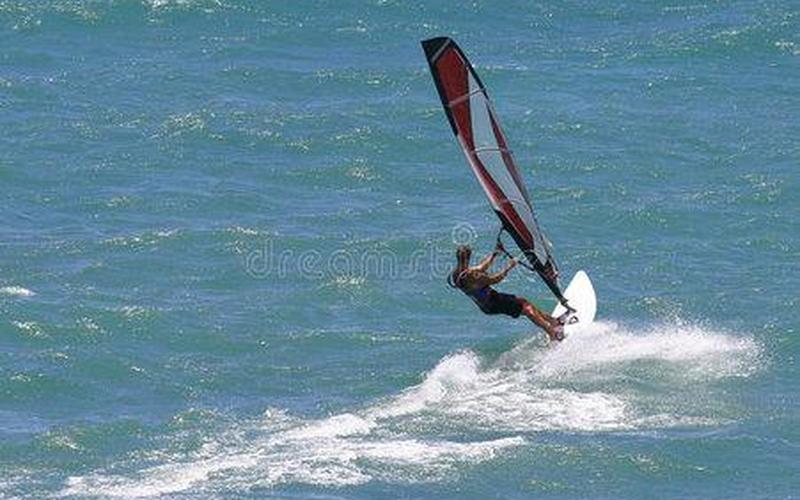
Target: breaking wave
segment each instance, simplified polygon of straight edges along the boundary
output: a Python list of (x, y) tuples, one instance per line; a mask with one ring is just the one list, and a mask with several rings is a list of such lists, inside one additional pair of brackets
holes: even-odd
[(761, 364), (761, 348), (753, 339), (717, 332), (698, 326), (661, 325), (642, 330), (630, 329), (613, 323), (601, 322), (555, 346), (546, 346), (536, 339), (527, 339), (493, 360), (467, 349), (444, 357), (416, 386), (363, 408), (315, 420), (299, 418), (279, 409), (269, 408), (261, 418), (238, 424), (232, 429), (214, 437), (189, 455), (155, 456), (134, 475), (101, 473), (69, 478), (61, 494), (137, 497), (170, 494), (185, 491), (244, 490), (293, 483), (338, 487), (376, 481), (406, 483), (454, 480), (462, 468), (512, 453), (529, 444), (539, 432), (585, 433), (626, 432), (668, 427), (717, 425), (736, 418), (736, 409), (725, 401), (724, 379), (751, 376)]

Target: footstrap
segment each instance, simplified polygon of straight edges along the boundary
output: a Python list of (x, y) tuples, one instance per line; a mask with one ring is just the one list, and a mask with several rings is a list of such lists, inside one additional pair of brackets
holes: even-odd
[(570, 309), (565, 312), (556, 319), (562, 325), (570, 324), (574, 324), (579, 322), (579, 318), (574, 314), (576, 310)]

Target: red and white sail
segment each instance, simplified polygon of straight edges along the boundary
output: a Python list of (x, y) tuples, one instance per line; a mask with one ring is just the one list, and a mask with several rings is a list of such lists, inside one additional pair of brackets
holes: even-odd
[(564, 300), (558, 284), (558, 269), (549, 249), (549, 244), (537, 223), (529, 196), (509, 149), (492, 104), (482, 82), (462, 51), (452, 39), (444, 37), (423, 40), (422, 44), (447, 117), (472, 169), (479, 181), (504, 227), (512, 236), (533, 267), (559, 299)]

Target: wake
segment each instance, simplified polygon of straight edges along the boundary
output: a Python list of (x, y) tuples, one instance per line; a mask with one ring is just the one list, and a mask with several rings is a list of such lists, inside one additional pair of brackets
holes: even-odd
[(461, 468), (493, 459), (501, 454), (511, 454), (529, 444), (537, 432), (595, 433), (640, 431), (685, 426), (719, 425), (736, 418), (737, 408), (726, 401), (720, 384), (733, 377), (749, 377), (761, 367), (761, 347), (751, 338), (734, 336), (697, 326), (656, 325), (640, 331), (607, 322), (601, 322), (557, 345), (544, 347), (536, 338), (524, 341), (491, 362), (469, 349), (445, 357), (415, 386), (362, 409), (317, 420), (301, 419), (278, 409), (268, 409), (261, 419), (241, 423), (187, 455), (157, 456), (141, 464), (137, 473), (118, 476), (101, 472), (69, 478), (60, 494), (141, 497), (164, 495), (188, 490), (211, 493), (218, 489), (245, 491), (288, 483), (341, 486), (377, 481), (407, 483), (452, 480)]

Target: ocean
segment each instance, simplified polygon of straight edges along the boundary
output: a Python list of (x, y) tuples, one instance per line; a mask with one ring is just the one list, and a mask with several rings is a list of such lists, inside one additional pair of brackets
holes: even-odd
[[(800, 4), (786, 1), (517, 1), (499, 2), (175, 0), (0, 0), (0, 498), (703, 498), (797, 498), (800, 494), (800, 403), (798, 387), (800, 260)], [(449, 129), (419, 41), (449, 35), (465, 50), (487, 86), (565, 280), (582, 268), (593, 278), (600, 304), (593, 327), (554, 346), (528, 321), (485, 315), (444, 281), (457, 243), (470, 242), (477, 253), (490, 252), (499, 225)], [(556, 302), (540, 280), (519, 268), (499, 288), (551, 309)]]

